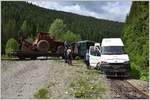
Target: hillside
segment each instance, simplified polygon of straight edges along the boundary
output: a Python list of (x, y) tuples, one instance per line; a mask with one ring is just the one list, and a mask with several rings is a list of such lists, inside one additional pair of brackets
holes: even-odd
[(130, 58), (133, 71), (134, 71), (133, 74), (135, 74), (135, 77), (140, 78), (144, 80), (148, 80), (149, 62), (149, 45), (148, 47), (149, 41), (149, 2), (133, 2), (130, 13), (127, 18), (125, 23), (123, 32), (122, 37), (124, 41), (126, 47), (126, 51), (128, 52)]
[(111, 21), (106, 20), (98, 19), (91, 17), (83, 16), (71, 13), (68, 13), (60, 11), (56, 11), (43, 8), (37, 6), (26, 2), (20, 1), (2, 1), (1, 6), (1, 15), (2, 21), (1, 25), (2, 29), (2, 53), (3, 53), (7, 40), (12, 37), (16, 39), (21, 34), (20, 31), (21, 27), (23, 27), (23, 23), (26, 22), (27, 26), (26, 34), (27, 33), (31, 34), (34, 36), (37, 31), (41, 31), (48, 32), (48, 30), (53, 21), (57, 18), (62, 19), (66, 25), (66, 29), (71, 31), (76, 34), (78, 34), (81, 36), (82, 40), (87, 39), (96, 41), (101, 42), (101, 39), (104, 37), (120, 37), (122, 31), (123, 23)]

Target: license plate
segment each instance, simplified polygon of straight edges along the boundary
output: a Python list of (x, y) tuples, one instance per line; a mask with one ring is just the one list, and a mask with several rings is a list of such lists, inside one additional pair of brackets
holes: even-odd
[(116, 65), (111, 66), (115, 69), (118, 69), (122, 66)]

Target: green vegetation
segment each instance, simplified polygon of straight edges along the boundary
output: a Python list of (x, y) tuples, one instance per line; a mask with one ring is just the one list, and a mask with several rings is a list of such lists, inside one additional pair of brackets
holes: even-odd
[(49, 29), (49, 32), (50, 36), (54, 36), (57, 40), (66, 41), (72, 42), (79, 41), (81, 38), (79, 34), (74, 34), (73, 32), (69, 31), (66, 32), (66, 28), (65, 30), (66, 24), (65, 26), (63, 20), (59, 19), (56, 19), (51, 25)]
[[(51, 10), (43, 8), (36, 6), (31, 3), (29, 3), (22, 1), (2, 1), (1, 4), (1, 18), (2, 20), (1, 25), (2, 31), (1, 29), (2, 37), (2, 54), (6, 53), (4, 52), (7, 40), (10, 38), (12, 38), (16, 39), (25, 32), (26, 34), (30, 36), (32, 33), (33, 37), (37, 34), (34, 33), (41, 31), (46, 32), (50, 32), (51, 35), (55, 34), (57, 38), (58, 37), (65, 33), (69, 30), (68, 34), (72, 33), (74, 34), (70, 37), (74, 37), (79, 38), (79, 34), (82, 40), (88, 39), (89, 40), (93, 40), (99, 42), (100, 42), (103, 37), (120, 37), (123, 26), (123, 23), (105, 20), (102, 20), (91, 17), (83, 16), (75, 14), (58, 11)], [(66, 33), (65, 39), (67, 37), (68, 40), (68, 37)], [(73, 35), (77, 33), (77, 36)], [(54, 33), (59, 33), (59, 36), (58, 34)]]
[(149, 39), (149, 6), (149, 2), (145, 1), (141, 1), (141, 2), (138, 1), (136, 2), (137, 1), (133, 2), (130, 13), (127, 17), (126, 19), (126, 23), (125, 23), (123, 32), (122, 37), (125, 44), (125, 48), (129, 55), (131, 61), (132, 69), (132, 74), (135, 78), (139, 78), (143, 80), (148, 80), (149, 58), (149, 45), (148, 47)]
[(29, 23), (29, 22), (25, 21), (27, 20), (24, 20), (21, 27), (20, 28), (18, 35), (21, 35), (21, 33), (28, 33), (32, 32), (32, 28), (30, 24)]
[(34, 97), (37, 99), (48, 99), (49, 97), (48, 96), (49, 92), (47, 88), (42, 88), (40, 89), (39, 89), (37, 93), (35, 93)]
[(27, 41), (31, 43), (35, 40), (34, 39), (32, 35), (30, 36), (28, 36), (26, 40)]
[(13, 51), (18, 50), (18, 44), (16, 40), (12, 38), (7, 41), (5, 50), (6, 54), (7, 54)]
[(1, 60), (11, 59), (10, 58), (12, 57), (9, 55), (1, 55)]
[(79, 64), (83, 64), (84, 62), (84, 60), (77, 56), (78, 60), (77, 58), (77, 63)]
[(71, 83), (70, 82), (71, 93), (75, 98), (90, 99), (95, 99), (102, 98), (102, 95), (106, 93), (105, 92), (106, 90), (104, 85), (102, 81), (100, 82), (99, 78), (98, 78), (100, 74), (99, 73), (98, 71), (92, 70), (86, 70), (85, 72), (79, 71), (77, 71), (79, 76), (78, 76), (74, 79), (73, 79)]
[(81, 38), (79, 34), (74, 34), (73, 32), (69, 31), (68, 31), (62, 36), (64, 37), (62, 37), (64, 41), (66, 40), (70, 42), (75, 42), (80, 40)]
[(77, 57), (76, 55), (75, 60), (80, 60), (82, 58), (78, 56)]
[(63, 20), (59, 19), (57, 19), (55, 20), (54, 21), (51, 25), (49, 29), (49, 32), (51, 36), (53, 36), (58, 39), (61, 39), (62, 35), (64, 34), (66, 25), (65, 26)]

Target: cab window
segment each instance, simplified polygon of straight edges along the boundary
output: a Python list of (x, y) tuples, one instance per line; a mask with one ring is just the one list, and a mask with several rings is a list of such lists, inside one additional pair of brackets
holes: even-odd
[(101, 52), (93, 48), (90, 48), (90, 54), (94, 56), (100, 56), (101, 54), (99, 53)]

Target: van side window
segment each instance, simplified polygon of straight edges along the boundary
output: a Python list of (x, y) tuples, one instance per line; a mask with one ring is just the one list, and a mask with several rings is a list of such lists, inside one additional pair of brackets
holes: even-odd
[(90, 50), (90, 54), (94, 56), (101, 56), (100, 51), (96, 49), (92, 48)]

